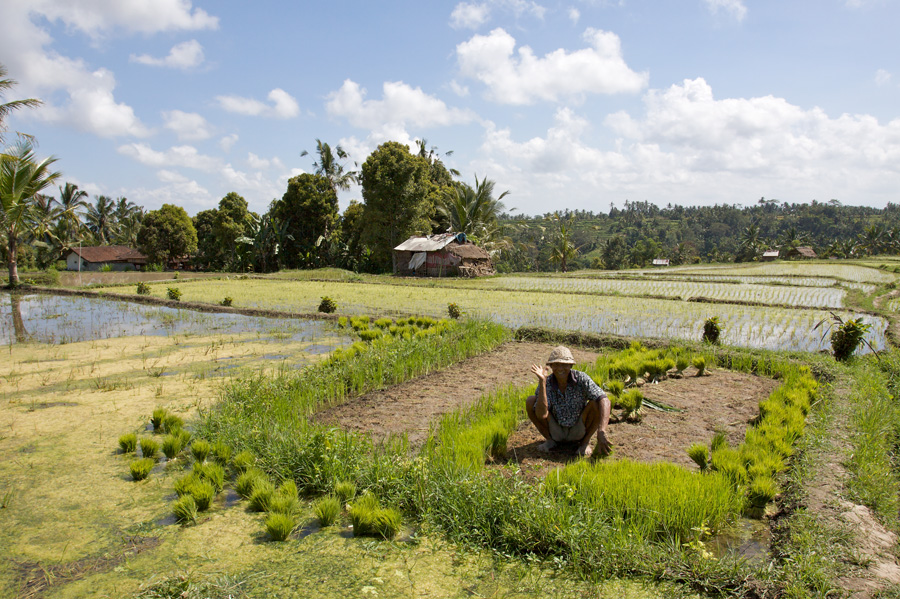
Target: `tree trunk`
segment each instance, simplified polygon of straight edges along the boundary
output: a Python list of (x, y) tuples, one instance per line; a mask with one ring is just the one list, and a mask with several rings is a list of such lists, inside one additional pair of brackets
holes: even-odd
[(9, 261), (8, 265), (9, 273), (9, 287), (12, 288), (19, 285), (19, 280), (16, 261), (17, 257), (17, 236), (15, 231), (11, 230), (8, 231), (9, 251)]
[(18, 294), (12, 293), (10, 296), (12, 317), (13, 321), (15, 338), (17, 343), (24, 343), (27, 338), (27, 333), (21, 313), (20, 298)]

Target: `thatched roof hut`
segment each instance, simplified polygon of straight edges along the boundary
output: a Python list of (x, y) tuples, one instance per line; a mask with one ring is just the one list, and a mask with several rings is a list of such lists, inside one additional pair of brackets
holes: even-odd
[(395, 248), (393, 252), (393, 273), (408, 276), (462, 276), (469, 277), (491, 275), (496, 273), (489, 253), (466, 239), (465, 233), (444, 233), (425, 237), (411, 237)]

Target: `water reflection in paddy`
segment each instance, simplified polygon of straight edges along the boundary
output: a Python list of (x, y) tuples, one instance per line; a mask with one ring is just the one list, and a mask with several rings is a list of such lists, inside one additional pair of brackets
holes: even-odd
[(21, 342), (33, 342), (58, 344), (133, 336), (218, 335), (256, 333), (255, 340), (304, 341), (313, 342), (311, 353), (326, 353), (347, 342), (329, 321), (259, 317), (230, 313), (209, 313), (163, 307), (156, 307), (95, 298), (38, 294), (11, 294), (3, 292), (0, 296), (0, 345)]

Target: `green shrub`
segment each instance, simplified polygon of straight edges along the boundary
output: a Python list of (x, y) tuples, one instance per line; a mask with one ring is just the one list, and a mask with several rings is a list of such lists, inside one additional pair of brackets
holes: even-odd
[(274, 541), (280, 542), (286, 540), (296, 526), (296, 520), (294, 516), (279, 512), (274, 512), (269, 514), (266, 520), (266, 530)]
[(210, 506), (216, 494), (216, 490), (213, 484), (207, 480), (198, 479), (189, 487), (188, 494), (195, 500), (198, 511), (206, 511)]
[(184, 523), (196, 521), (198, 510), (196, 502), (191, 495), (184, 494), (177, 499), (173, 505), (173, 512), (177, 521), (184, 524)]
[(196, 439), (191, 446), (191, 452), (194, 458), (199, 462), (205, 461), (211, 450), (210, 444), (206, 441), (202, 439)]
[(130, 463), (130, 471), (132, 478), (136, 481), (144, 480), (148, 477), (155, 464), (155, 460), (147, 457), (135, 460)]
[(221, 301), (220, 305), (226, 307), (231, 307), (233, 304), (233, 298), (229, 296), (225, 296), (223, 300)]
[(153, 412), (151, 416), (151, 423), (153, 427), (154, 431), (159, 431), (162, 429), (162, 425), (163, 421), (166, 417), (168, 415), (168, 411), (164, 408), (158, 406)]
[(180, 438), (176, 435), (169, 434), (163, 439), (162, 446), (162, 450), (165, 456), (169, 459), (173, 459), (180, 453), (183, 448)]
[(461, 311), (459, 307), (456, 303), (448, 303), (448, 314), (450, 318), (455, 319), (459, 319), (462, 315)]
[(136, 434), (132, 433), (128, 433), (121, 436), (118, 441), (119, 447), (121, 448), (122, 452), (126, 454), (135, 452), (137, 445), (137, 438)]
[(689, 456), (699, 467), (701, 471), (705, 471), (708, 467), (709, 456), (707, 447), (701, 443), (697, 443), (690, 447), (687, 452)]
[(155, 458), (159, 450), (159, 443), (155, 439), (149, 438), (145, 438), (140, 440), (140, 444), (142, 456), (146, 458)]
[(704, 323), (702, 339), (705, 342), (713, 344), (718, 343), (721, 332), (721, 326), (718, 317), (709, 317)]
[(330, 526), (336, 522), (339, 515), (340, 515), (342, 502), (336, 496), (330, 495), (321, 498), (315, 502), (313, 507), (314, 513), (321, 527), (325, 527)]
[(180, 301), (182, 296), (182, 292), (176, 287), (167, 287), (167, 295), (168, 299), (175, 301)]
[(706, 361), (704, 357), (700, 356), (701, 357), (695, 357), (692, 362), (694, 367), (697, 369), (697, 376), (701, 376), (705, 373), (706, 365)]
[(248, 450), (243, 450), (234, 456), (232, 464), (235, 470), (239, 473), (244, 473), (254, 466), (256, 460), (253, 454)]
[(850, 319), (846, 321), (841, 321), (840, 317), (835, 316), (839, 324), (837, 329), (833, 330), (830, 337), (834, 358), (840, 361), (847, 361), (851, 356), (861, 345), (867, 332), (871, 329), (872, 325), (862, 321), (862, 318)]
[(235, 490), (239, 496), (245, 499), (249, 499), (253, 493), (253, 489), (260, 483), (266, 480), (266, 476), (264, 472), (256, 468), (251, 467), (241, 474), (240, 474), (235, 482)]
[(335, 301), (331, 298), (327, 296), (322, 296), (320, 303), (318, 307), (318, 311), (322, 313), (333, 313), (337, 310), (337, 305)]
[(162, 429), (169, 434), (175, 434), (183, 428), (184, 423), (183, 419), (176, 415), (172, 414), (167, 414), (162, 421)]
[(227, 466), (231, 458), (232, 452), (232, 448), (222, 441), (218, 441), (212, 445), (211, 450), (213, 460), (221, 466)]
[(138, 295), (149, 295), (151, 292), (151, 288), (147, 283), (143, 282), (138, 282), (136, 291)]

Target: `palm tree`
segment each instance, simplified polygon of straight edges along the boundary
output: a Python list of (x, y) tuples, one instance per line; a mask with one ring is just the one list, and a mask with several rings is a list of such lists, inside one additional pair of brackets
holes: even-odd
[(557, 212), (550, 219), (559, 222), (559, 231), (552, 242), (550, 260), (554, 263), (559, 264), (561, 272), (567, 272), (568, 263), (576, 258), (578, 253), (578, 249), (571, 240), (571, 219), (568, 220), (569, 227)]
[(20, 138), (19, 142), (0, 156), (0, 222), (7, 237), (8, 251), (9, 283), (11, 288), (19, 284), (17, 265), (17, 246), (19, 238), (24, 232), (34, 207), (35, 196), (51, 185), (62, 175), (58, 172), (51, 172), (50, 167), (57, 159), (53, 156), (37, 162), (31, 140), (27, 138)]
[(493, 197), (495, 182), (485, 178), (479, 181), (476, 174), (474, 188), (464, 183), (457, 183), (445, 192), (443, 205), (437, 206), (437, 211), (448, 220), (451, 231), (463, 233), (483, 243), (493, 240), (500, 232), (497, 226), (498, 217), (505, 209), (502, 199), (508, 195), (510, 191), (504, 191), (497, 199)]
[(0, 63), (0, 142), (2, 142), (5, 129), (4, 121), (9, 114), (15, 110), (26, 107), (31, 108), (39, 106), (42, 102), (37, 99), (30, 99), (16, 100), (8, 102), (2, 102), (3, 97), (7, 91), (17, 84), (15, 80), (6, 78), (7, 74), (6, 68)]
[(59, 215), (60, 231), (62, 235), (61, 240), (65, 243), (71, 243), (82, 224), (80, 219), (81, 215), (79, 210), (86, 208), (88, 204), (86, 200), (88, 196), (87, 192), (78, 189), (77, 185), (67, 182), (63, 186), (59, 186), (59, 199), (55, 200), (59, 208)]
[(868, 255), (875, 255), (883, 250), (884, 243), (886, 234), (884, 226), (880, 224), (875, 224), (865, 228), (863, 233), (859, 237), (859, 244), (862, 250)]
[[(345, 165), (340, 163), (339, 160), (346, 160), (350, 156), (338, 145), (333, 149), (327, 144), (316, 138), (317, 147), (316, 152), (319, 157), (318, 162), (314, 162), (315, 173), (327, 178), (335, 194), (339, 190), (349, 190), (352, 184), (357, 183), (359, 173), (355, 171), (345, 171)], [(305, 156), (309, 154), (305, 149), (300, 155)]]
[(116, 228), (115, 213), (115, 206), (111, 198), (101, 195), (96, 197), (95, 204), (88, 204), (85, 218), (88, 230), (92, 232), (100, 245), (107, 245), (113, 237)]

